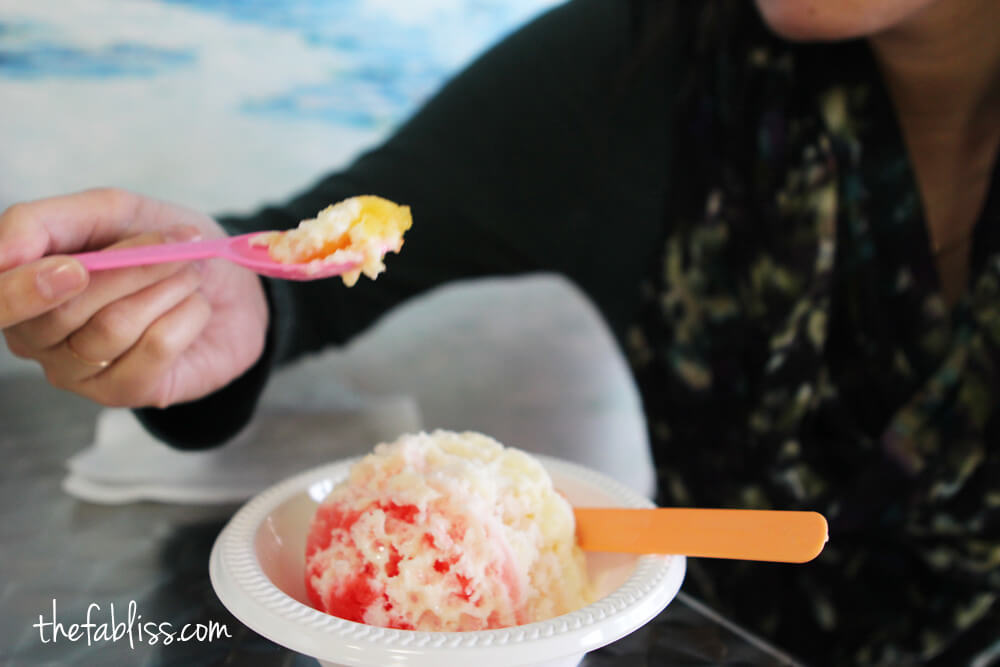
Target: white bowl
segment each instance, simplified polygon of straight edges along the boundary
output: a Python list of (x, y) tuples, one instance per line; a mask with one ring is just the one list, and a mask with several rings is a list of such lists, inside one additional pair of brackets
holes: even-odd
[[(425, 632), (382, 628), (349, 621), (320, 612), (308, 604), (304, 581), (304, 556), (307, 531), (317, 505), (346, 474), (356, 459), (348, 459), (307, 471), (278, 484), (256, 496), (236, 513), (216, 540), (210, 558), (210, 581), (223, 604), (243, 623), (259, 634), (291, 650), (316, 658), (322, 665), (446, 667), (451, 666), (504, 667), (535, 665), (570, 667), (579, 664), (585, 653), (612, 642), (636, 630), (657, 615), (677, 595), (687, 564), (683, 556), (634, 556), (622, 554), (587, 553), (587, 567), (600, 599), (584, 608), (545, 621), (495, 630), (464, 632)], [(610, 478), (576, 464), (539, 456), (557, 488), (576, 506), (652, 507), (651, 502)]]

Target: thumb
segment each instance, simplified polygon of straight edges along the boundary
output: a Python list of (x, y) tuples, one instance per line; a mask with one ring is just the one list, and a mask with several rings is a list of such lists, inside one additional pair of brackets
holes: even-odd
[(23, 219), (18, 208), (22, 205), (16, 205), (3, 213), (0, 217), (0, 273), (26, 263), (39, 259), (47, 253), (49, 245), (49, 235), (39, 224), (34, 226), (23, 224)]
[(0, 273), (0, 329), (12, 326), (45, 313), (81, 292), (89, 282), (89, 275), (79, 262), (70, 258), (53, 256)]
[(143, 214), (142, 198), (128, 192), (111, 188), (104, 188), (28, 202), (14, 204), (0, 215), (0, 272), (47, 255), (76, 252), (105, 246), (122, 238), (135, 220)]

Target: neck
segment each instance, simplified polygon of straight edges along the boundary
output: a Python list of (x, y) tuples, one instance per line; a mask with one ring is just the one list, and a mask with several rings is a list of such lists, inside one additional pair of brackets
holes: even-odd
[(892, 99), (920, 192), (930, 244), (935, 258), (942, 293), (947, 302), (954, 303), (967, 287), (972, 232), (985, 200), (990, 173), (1000, 142), (1000, 41), (994, 36), (1000, 21), (1000, 3), (995, 0), (936, 0), (903, 22), (869, 39)]
[(870, 38), (871, 45), (904, 126), (921, 133), (946, 134), (952, 145), (957, 138), (961, 147), (981, 146), (983, 138), (1000, 136), (1000, 42), (995, 35), (1000, 22), (1000, 3), (995, 0), (937, 0), (903, 22)]

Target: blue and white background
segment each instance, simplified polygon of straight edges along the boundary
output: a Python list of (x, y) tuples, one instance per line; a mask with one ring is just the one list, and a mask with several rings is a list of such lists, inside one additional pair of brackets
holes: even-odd
[(118, 185), (211, 211), (249, 210), (264, 201), (281, 199), (386, 135), (452, 73), (486, 47), (555, 0), (130, 0), (0, 0), (0, 209), (13, 202), (98, 185)]
[[(0, 211), (11, 203), (102, 185), (120, 186), (213, 213), (250, 211), (265, 202), (279, 201), (383, 138), (453, 73), (489, 45), (550, 5), (553, 0), (45, 0), (0, 0)], [(0, 371), (18, 364), (0, 344)]]

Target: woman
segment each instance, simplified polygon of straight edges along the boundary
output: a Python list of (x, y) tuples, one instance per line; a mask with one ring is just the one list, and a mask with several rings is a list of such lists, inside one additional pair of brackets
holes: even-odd
[(995, 166), (1000, 135), (1000, 4), (990, 0), (758, 0), (758, 13), (738, 2), (677, 3), (576, 0), (549, 13), (506, 40), (453, 81), (384, 145), (282, 206), (222, 223), (228, 233), (291, 226), (342, 197), (371, 192), (411, 205), (417, 222), (384, 276), (346, 290), (335, 281), (297, 284), (263, 281), (223, 262), (87, 275), (73, 260), (47, 255), (224, 232), (201, 214), (114, 190), (95, 191), (13, 206), (0, 222), (0, 322), (13, 353), (38, 360), (53, 383), (107, 405), (134, 406), (149, 429), (181, 447), (202, 447), (222, 441), (245, 423), (271, 368), (312, 349), (344, 342), (396, 303), (442, 282), (477, 275), (553, 270), (571, 277), (596, 302), (631, 359), (643, 397), (657, 460), (662, 504), (817, 509), (829, 516), (832, 540), (820, 559), (805, 567), (706, 561), (691, 563), (688, 587), (810, 662), (840, 664), (957, 663), (986, 658), (1000, 626), (1000, 446), (1000, 383), (1000, 189)]

